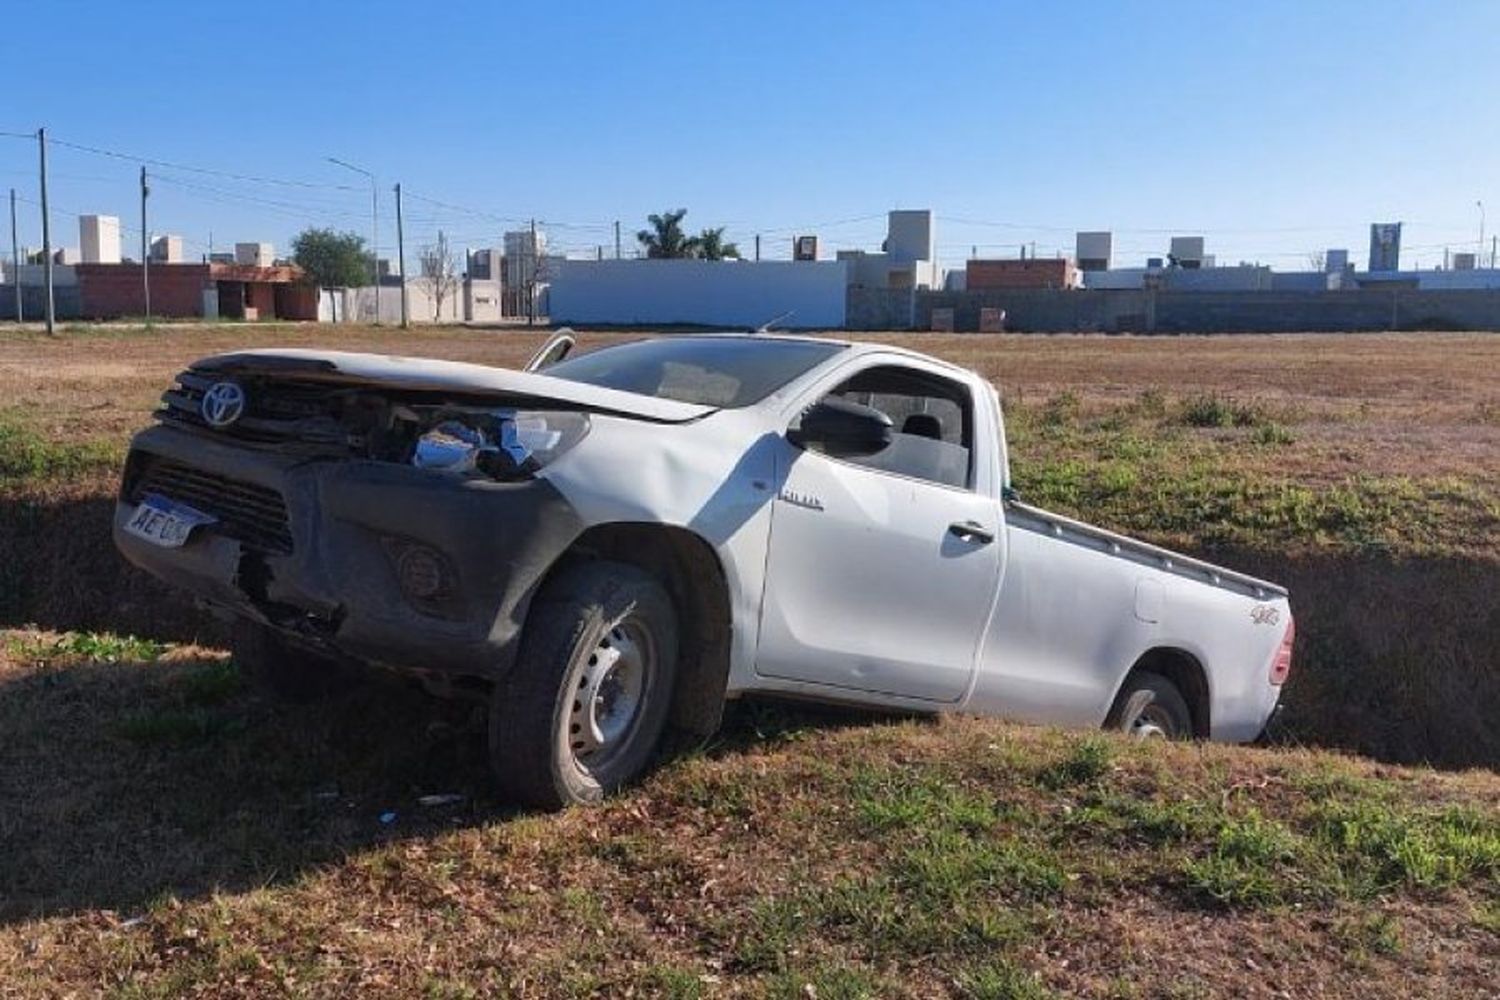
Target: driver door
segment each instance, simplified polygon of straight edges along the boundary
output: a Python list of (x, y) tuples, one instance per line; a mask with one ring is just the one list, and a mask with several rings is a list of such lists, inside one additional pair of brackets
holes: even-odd
[(980, 640), (996, 597), (1004, 543), (997, 500), (974, 491), (974, 403), (965, 384), (921, 368), (886, 363), (870, 366), (839, 383), (830, 393), (878, 408), (893, 419), (892, 444), (875, 455), (839, 460), (781, 439), (756, 668), (760, 675), (832, 688), (948, 703), (960, 701), (971, 683)]

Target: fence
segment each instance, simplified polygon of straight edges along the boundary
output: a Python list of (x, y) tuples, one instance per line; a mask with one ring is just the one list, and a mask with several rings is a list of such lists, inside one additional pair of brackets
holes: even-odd
[(1190, 333), (1409, 330), (1500, 330), (1500, 290), (1424, 290), (1401, 288), (1310, 292), (1153, 292), (1144, 290), (917, 292), (914, 310), (914, 327), (925, 330), (933, 327), (933, 309), (953, 309), (953, 328), (959, 331), (980, 331), (982, 309), (1004, 309), (1006, 330), (1028, 332)]

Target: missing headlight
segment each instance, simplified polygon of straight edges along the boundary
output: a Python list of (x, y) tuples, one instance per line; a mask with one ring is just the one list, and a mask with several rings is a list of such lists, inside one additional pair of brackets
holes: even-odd
[(416, 467), (460, 475), (478, 473), (502, 480), (519, 478), (536, 472), (568, 450), (585, 436), (589, 428), (589, 418), (583, 413), (559, 411), (470, 410), (458, 411), (446, 410), (440, 419), (417, 439), (411, 462)]

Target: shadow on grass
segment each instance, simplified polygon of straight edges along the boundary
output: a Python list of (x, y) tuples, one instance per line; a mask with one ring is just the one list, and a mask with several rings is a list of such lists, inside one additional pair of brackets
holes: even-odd
[[(14, 670), (0, 688), (0, 921), (99, 908), (130, 914), (167, 895), (194, 896), (290, 880), (314, 865), (375, 844), (503, 815), (504, 808), (489, 797), (482, 730), (471, 721), (471, 706), (435, 701), (407, 683), (379, 677), (331, 700), (304, 706), (274, 705), (247, 691), (233, 665), (221, 659), (178, 662), (85, 664)], [(423, 794), (460, 794), (462, 803), (425, 809), (416, 800)]]
[[(205, 659), (13, 667), (0, 678), (0, 923), (100, 909), (129, 917), (160, 901), (290, 882), (314, 867), (381, 844), (514, 817), (518, 812), (492, 797), (486, 763), (483, 708), (472, 703), (439, 701), (403, 680), (378, 674), (333, 698), (307, 705), (274, 705), (248, 688), (231, 662)], [(723, 729), (701, 752), (719, 756), (816, 728), (865, 724), (877, 717), (869, 713), (754, 702), (733, 704)], [(423, 807), (424, 795), (462, 795), (457, 803)]]

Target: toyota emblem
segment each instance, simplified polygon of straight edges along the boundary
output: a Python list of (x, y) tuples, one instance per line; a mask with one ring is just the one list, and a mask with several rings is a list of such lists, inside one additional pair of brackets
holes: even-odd
[(244, 389), (235, 382), (223, 381), (212, 384), (206, 391), (200, 405), (200, 412), (205, 422), (212, 428), (223, 429), (230, 427), (243, 416), (246, 404), (246, 395)]

